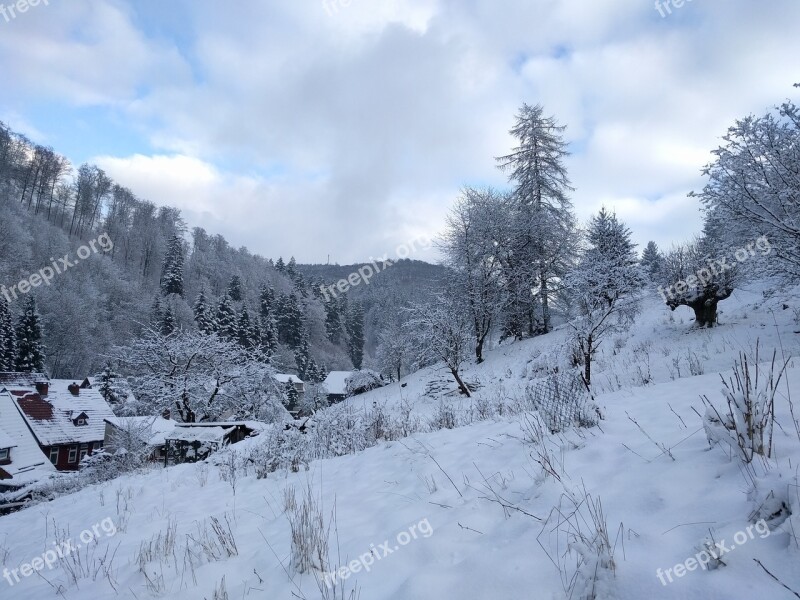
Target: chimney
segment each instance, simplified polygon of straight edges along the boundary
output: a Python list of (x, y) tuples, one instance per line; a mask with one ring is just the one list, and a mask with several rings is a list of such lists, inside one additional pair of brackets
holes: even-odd
[(79, 396), (80, 391), (80, 387), (77, 383), (73, 383), (68, 386), (68, 391), (74, 396)]
[(43, 397), (48, 395), (49, 389), (49, 383), (45, 381), (35, 382), (35, 387), (38, 394)]
[(170, 420), (171, 418), (171, 413), (170, 409), (165, 409), (162, 413), (162, 418), (166, 420)]

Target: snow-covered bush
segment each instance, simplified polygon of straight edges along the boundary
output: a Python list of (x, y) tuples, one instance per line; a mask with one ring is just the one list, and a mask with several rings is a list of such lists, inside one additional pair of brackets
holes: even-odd
[(381, 375), (375, 371), (366, 369), (355, 372), (347, 378), (345, 382), (346, 390), (346, 395), (349, 397), (359, 395), (384, 386), (386, 384)]
[(252, 466), (258, 479), (266, 478), (270, 473), (283, 469), (293, 472), (299, 472), (303, 467), (307, 468), (312, 454), (310, 434), (302, 432), (296, 427), (291, 426), (287, 427), (277, 424), (258, 436), (249, 449), (243, 454), (244, 461), (248, 466)]
[(612, 544), (601, 500), (592, 496), (584, 488), (573, 492), (565, 492), (544, 522), (538, 540), (540, 545), (558, 568), (564, 590), (568, 598), (575, 600), (591, 600), (616, 597), (613, 588), (616, 568), (615, 555), (616, 541)]
[(454, 408), (444, 400), (443, 400), (438, 403), (433, 416), (429, 422), (431, 429), (435, 431), (443, 429), (453, 429), (457, 427), (458, 423), (457, 416)]
[(361, 451), (369, 446), (364, 417), (348, 404), (341, 404), (319, 413), (315, 418), (314, 453), (316, 458), (324, 458), (334, 456), (341, 456)]
[(723, 384), (722, 394), (726, 403), (724, 408), (719, 409), (704, 395), (703, 400), (707, 407), (704, 419), (704, 427), (711, 447), (717, 444), (736, 450), (742, 461), (747, 464), (751, 463), (756, 455), (771, 458), (773, 449), (773, 433), (775, 418), (775, 396), (788, 363), (787, 361), (781, 366), (776, 363), (777, 353), (773, 353), (772, 361), (769, 369), (763, 372), (759, 364), (759, 349), (757, 344), (753, 360), (743, 352), (735, 363), (732, 376), (728, 379), (722, 378)]

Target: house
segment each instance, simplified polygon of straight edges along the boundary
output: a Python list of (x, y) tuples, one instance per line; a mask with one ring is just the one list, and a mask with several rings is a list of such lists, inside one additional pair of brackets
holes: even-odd
[(105, 419), (115, 417), (103, 397), (87, 378), (80, 383), (73, 380), (52, 380), (39, 373), (0, 373), (0, 390), (6, 389), (10, 394), (43, 453), (59, 471), (76, 471), (82, 458), (103, 448), (105, 435)]
[(347, 380), (357, 372), (350, 371), (332, 371), (327, 376), (324, 382), (325, 387), (327, 391), (327, 397), (329, 404), (333, 404), (344, 401), (348, 396), (347, 387)]
[(174, 430), (178, 423), (172, 419), (168, 410), (160, 417), (141, 416), (133, 417), (114, 417), (105, 419), (104, 451), (114, 454), (121, 446), (127, 448), (132, 444), (139, 444), (150, 449), (150, 461), (163, 461), (166, 453), (166, 437)]
[(285, 374), (275, 374), (273, 377), (277, 382), (286, 388), (291, 385), (297, 393), (297, 397), (291, 400), (290, 405), (286, 408), (291, 412), (296, 412), (303, 403), (305, 392), (305, 384), (297, 375)]
[(164, 465), (200, 461), (205, 459), (211, 454), (225, 446), (237, 443), (254, 434), (260, 433), (266, 426), (261, 423), (244, 421), (242, 422), (213, 422), (191, 423), (178, 423), (172, 431), (165, 436), (165, 444)]
[(0, 394), (0, 492), (4, 492), (17, 489), (56, 473), (56, 469), (42, 452), (11, 394), (4, 390)]

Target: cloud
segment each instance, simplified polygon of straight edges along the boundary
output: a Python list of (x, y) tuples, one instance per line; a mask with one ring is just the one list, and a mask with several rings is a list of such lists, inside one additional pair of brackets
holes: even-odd
[(513, 144), (507, 133), (519, 104), (540, 102), (565, 125), (573, 153), (569, 163), (577, 212), (583, 220), (603, 204), (619, 211), (641, 245), (651, 238), (664, 246), (700, 231), (699, 206), (685, 194), (703, 185), (700, 170), (734, 118), (763, 110), (792, 93), (800, 41), (795, 32), (800, 6), (792, 0), (755, 4), (744, 0), (691, 2), (663, 20), (649, 3), (636, 0), (510, 0), (501, 4), (491, 0), (322, 0), (309, 2), (245, 1), (229, 6), (207, 0), (156, 1), (74, 0), (28, 16), (1, 32), (0, 56), (10, 68), (0, 112), (32, 121), (24, 108), (26, 99), (70, 107), (114, 107), (150, 142), (137, 153), (97, 158), (102, 167), (141, 196), (183, 208), (188, 221), (225, 234), (233, 243), (270, 256), (295, 254), (299, 260), (348, 262), (383, 254), (417, 234), (431, 235), (441, 228), (447, 208), (463, 183), (506, 184), (492, 160)]

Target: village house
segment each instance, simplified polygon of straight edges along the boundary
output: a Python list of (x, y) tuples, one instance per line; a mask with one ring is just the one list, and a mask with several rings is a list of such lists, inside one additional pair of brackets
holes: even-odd
[(157, 462), (164, 460), (166, 449), (166, 439), (179, 423), (172, 419), (169, 411), (165, 411), (163, 415), (159, 417), (146, 416), (105, 418), (105, 425), (104, 450), (112, 455), (120, 449), (127, 450), (135, 446), (139, 446), (149, 451), (149, 460)]
[(348, 397), (347, 386), (347, 380), (356, 373), (352, 371), (332, 371), (327, 376), (324, 382), (324, 385), (327, 391), (328, 404), (333, 404), (341, 402)]
[(11, 394), (4, 390), (0, 394), (0, 492), (5, 492), (17, 489), (56, 473), (56, 469), (42, 452)]
[(0, 391), (5, 390), (10, 393), (26, 424), (34, 436), (41, 450), (54, 466), (61, 471), (78, 470), (81, 459), (103, 448), (105, 436), (105, 420), (114, 416), (108, 404), (88, 378), (79, 383), (72, 380), (52, 380), (40, 373), (0, 373)]
[(263, 423), (248, 421), (240, 422), (220, 422), (178, 423), (172, 431), (166, 435), (164, 459), (164, 465), (201, 461), (225, 446), (237, 443), (252, 435), (259, 433), (266, 427)]

